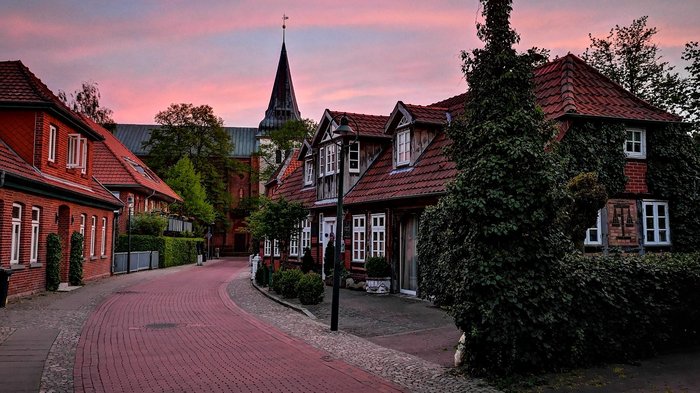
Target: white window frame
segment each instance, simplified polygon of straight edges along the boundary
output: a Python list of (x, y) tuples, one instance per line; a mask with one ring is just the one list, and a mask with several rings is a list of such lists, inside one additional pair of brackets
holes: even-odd
[[(360, 173), (360, 141), (355, 142), (350, 144), (348, 151), (348, 169), (349, 173)], [(353, 158), (353, 154), (357, 154), (355, 158)], [(353, 163), (355, 163), (355, 168), (353, 168)]]
[(273, 246), (273, 251), (274, 257), (280, 257), (279, 239), (274, 239)]
[[(602, 246), (602, 210), (603, 209), (599, 210), (595, 227), (588, 228), (586, 231), (586, 236), (584, 241), (584, 245), (589, 246)], [(591, 231), (597, 231), (596, 240), (591, 240)]]
[(265, 238), (264, 245), (264, 256), (270, 256), (271, 254), (271, 240), (270, 242), (269, 238)]
[(385, 256), (386, 240), (386, 213), (379, 213), (370, 215), (371, 225), (371, 256), (374, 257), (376, 256), (379, 257)]
[[(638, 128), (626, 128), (625, 133), (626, 137), (624, 146), (623, 148), (625, 153), (628, 158), (633, 158), (642, 159), (646, 158), (646, 130)], [(633, 139), (628, 139), (627, 137), (628, 133), (632, 133)], [(639, 145), (639, 151), (635, 151), (634, 146)], [(639, 135), (639, 141), (634, 136), (637, 132)], [(632, 146), (632, 149), (627, 149)]]
[(326, 171), (325, 175), (331, 175), (336, 173), (337, 161), (336, 144), (331, 144), (326, 146)]
[(87, 139), (85, 138), (81, 138), (82, 142), (81, 143), (81, 150), (82, 156), (81, 167), (81, 174), (86, 174), (87, 172), (87, 164), (88, 148)]
[[(669, 210), (667, 201), (651, 200), (642, 200), (644, 244), (646, 245), (653, 246), (665, 246), (671, 244), (671, 236), (669, 224)], [(664, 206), (665, 216), (660, 216), (658, 213), (660, 206)], [(653, 216), (647, 216), (647, 207), (651, 206), (653, 210)], [(663, 232), (666, 236), (666, 241), (660, 241), (660, 234)], [(663, 218), (664, 227), (662, 230), (659, 224)], [(653, 239), (649, 239), (649, 232), (652, 232)], [(652, 227), (649, 227), (649, 219), (651, 219)]]
[(107, 218), (102, 216), (101, 240), (100, 256), (105, 256), (106, 254), (106, 236), (107, 222)]
[[(18, 264), (19, 262), (21, 239), (21, 229), (22, 209), (22, 205), (13, 202), (12, 207), (11, 230), (11, 247), (10, 264)], [(17, 215), (15, 215), (15, 208), (17, 208)]]
[(406, 129), (400, 131), (396, 133), (396, 166), (406, 165), (410, 163), (410, 148), (411, 142), (410, 133), (410, 129)]
[(352, 218), (353, 227), (352, 228), (352, 262), (365, 262), (366, 244), (366, 215), (353, 215)]
[(97, 217), (93, 215), (91, 218), (91, 222), (90, 243), (90, 256), (93, 257), (95, 256), (96, 228), (97, 221)]
[(50, 125), (49, 130), (49, 134), (48, 157), (48, 161), (51, 162), (55, 162), (56, 158), (56, 151), (57, 131), (57, 127), (53, 125)]
[(68, 147), (67, 161), (66, 168), (78, 168), (82, 169), (85, 167), (85, 163), (83, 159), (84, 155), (83, 155), (82, 151), (87, 149), (87, 144), (84, 137), (83, 139), (79, 134), (69, 134)]
[(84, 239), (85, 235), (86, 216), (86, 214), (81, 214), (80, 217), (80, 221), (79, 232), (83, 237)]
[(38, 207), (32, 207), (31, 228), (31, 233), (30, 256), (30, 263), (35, 263), (38, 259), (38, 253), (39, 237), (40, 223), (41, 209)]
[(291, 234), (289, 244), (289, 256), (299, 257), (299, 232), (301, 227), (301, 223), (300, 221), (300, 226), (296, 228), (294, 232)]
[(308, 219), (302, 220), (301, 226), (302, 230), (301, 235), (301, 252), (303, 253), (306, 248), (311, 248), (311, 220), (307, 218)]
[(305, 179), (304, 184), (307, 185), (312, 185), (314, 176), (313, 169), (313, 160), (311, 159), (306, 159), (305, 162), (305, 167), (304, 171), (305, 175)]
[(319, 150), (319, 170), (318, 177), (320, 178), (324, 176), (325, 174), (325, 147), (320, 147)]

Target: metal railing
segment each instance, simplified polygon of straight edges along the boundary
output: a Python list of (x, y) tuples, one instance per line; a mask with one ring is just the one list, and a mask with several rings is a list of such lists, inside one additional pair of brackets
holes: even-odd
[(174, 232), (192, 232), (192, 222), (186, 221), (182, 219), (173, 217), (169, 217), (168, 222), (167, 231)]
[[(159, 266), (159, 251), (131, 251), (130, 272), (134, 272), (144, 270), (157, 269)], [(127, 269), (127, 265), (128, 253), (126, 252), (114, 253), (113, 268), (113, 274), (117, 274), (126, 273)]]

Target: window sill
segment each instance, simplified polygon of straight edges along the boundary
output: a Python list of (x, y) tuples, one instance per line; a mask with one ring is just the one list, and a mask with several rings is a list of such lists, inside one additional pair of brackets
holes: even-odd
[(93, 261), (98, 259), (99, 258), (95, 256), (91, 256), (89, 259), (91, 260), (89, 261)]
[(11, 264), (10, 269), (11, 270), (15, 271), (16, 270), (22, 270), (26, 269), (26, 266), (22, 264), (17, 263), (15, 264)]
[(102, 255), (101, 254), (100, 259), (107, 259), (107, 255)]
[(43, 266), (43, 263), (33, 262), (35, 263), (30, 263), (30, 268), (39, 268)]

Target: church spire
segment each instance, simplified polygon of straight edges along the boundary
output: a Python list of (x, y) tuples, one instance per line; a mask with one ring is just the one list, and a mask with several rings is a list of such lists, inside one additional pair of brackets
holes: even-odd
[(269, 103), (264, 118), (259, 125), (258, 136), (265, 136), (272, 130), (280, 128), (286, 121), (293, 120), (300, 120), (301, 116), (298, 107), (294, 91), (287, 55), (285, 39), (286, 23), (288, 18), (285, 14), (283, 17), (283, 39), (280, 57)]

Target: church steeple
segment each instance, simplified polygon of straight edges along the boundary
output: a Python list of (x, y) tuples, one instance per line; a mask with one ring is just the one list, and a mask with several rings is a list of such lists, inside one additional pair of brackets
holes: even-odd
[(301, 116), (298, 107), (294, 91), (288, 60), (284, 33), (286, 29), (286, 20), (289, 18), (285, 15), (283, 18), (283, 40), (280, 57), (269, 103), (264, 118), (259, 125), (258, 136), (265, 136), (272, 130), (280, 128), (286, 121), (293, 120), (300, 120)]

